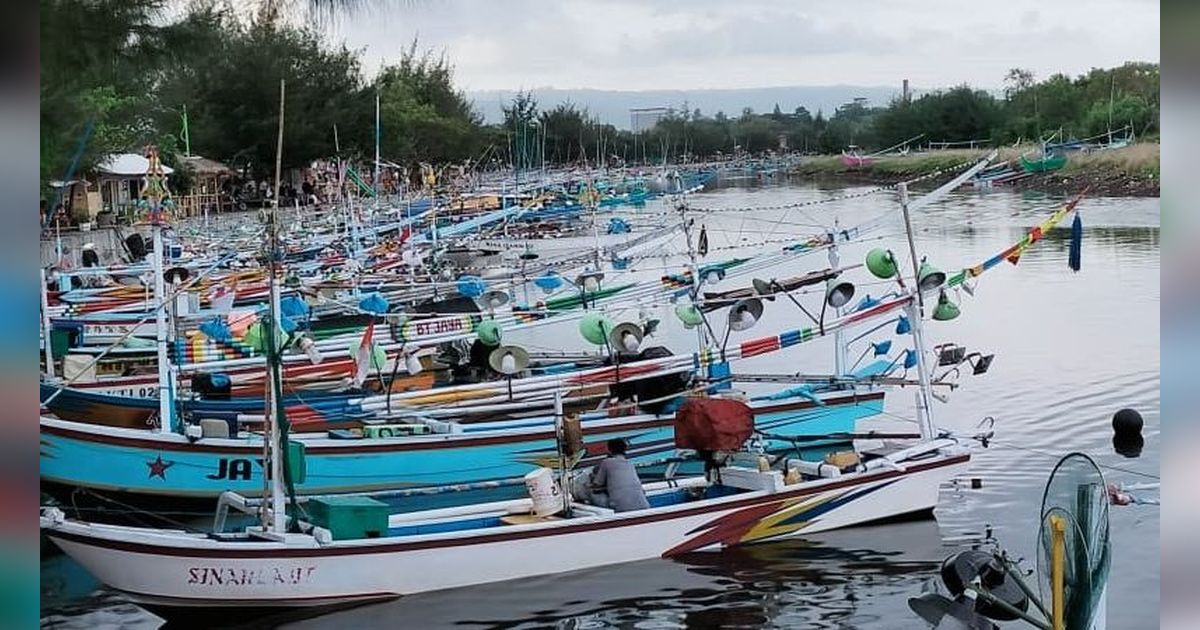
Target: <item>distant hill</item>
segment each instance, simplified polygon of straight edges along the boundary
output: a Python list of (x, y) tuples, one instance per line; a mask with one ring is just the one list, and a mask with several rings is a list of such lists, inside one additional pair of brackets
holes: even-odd
[[(798, 106), (806, 107), (814, 116), (820, 109), (828, 118), (838, 106), (858, 98), (866, 98), (871, 105), (885, 105), (900, 92), (900, 86), (866, 86), (834, 85), (830, 86), (799, 86), (732, 89), (618, 91), (612, 90), (532, 88), (541, 109), (545, 110), (566, 101), (586, 109), (602, 122), (624, 129), (631, 127), (629, 108), (658, 107), (672, 107), (678, 110), (686, 103), (690, 110), (700, 109), (702, 115), (711, 116), (722, 110), (727, 116), (737, 117), (746, 106), (758, 113), (770, 113), (777, 103), (784, 113), (792, 112)], [(491, 90), (466, 93), (487, 123), (502, 121), (502, 106), (510, 104), (516, 90)]]

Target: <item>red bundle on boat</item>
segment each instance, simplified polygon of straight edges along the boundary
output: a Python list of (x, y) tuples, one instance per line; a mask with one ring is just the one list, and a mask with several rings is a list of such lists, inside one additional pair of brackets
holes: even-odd
[(713, 398), (689, 398), (677, 412), (674, 423), (675, 447), (703, 451), (730, 451), (739, 449), (752, 434), (754, 427), (753, 411), (744, 403), (736, 400)]

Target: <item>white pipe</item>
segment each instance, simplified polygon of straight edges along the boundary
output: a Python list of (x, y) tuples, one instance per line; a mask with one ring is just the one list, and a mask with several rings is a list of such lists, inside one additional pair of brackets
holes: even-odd
[(907, 184), (901, 183), (898, 187), (899, 197), (904, 219), (913, 270), (913, 290), (916, 294), (916, 304), (910, 302), (906, 307), (911, 326), (917, 360), (919, 388), (915, 394), (918, 423), (922, 435), (925, 440), (932, 440), (936, 435), (932, 413), (930, 377), (929, 369), (926, 363), (926, 355), (923, 331), (924, 303), (919, 284), (919, 263), (916, 252), (908, 203)]
[(154, 208), (155, 217), (152, 228), (153, 250), (151, 257), (154, 289), (158, 385), (159, 419), (154, 431), (170, 430), (174, 427), (173, 416), (174, 412), (170, 362), (167, 343), (168, 325), (164, 301), (167, 297), (163, 269), (163, 252), (164, 242), (162, 236), (161, 218), (158, 214), (162, 208)]
[(50, 318), (45, 274), (45, 270), (39, 267), (39, 287), (42, 321), (44, 345), (44, 352), (46, 368), (46, 376), (53, 378), (55, 374), (53, 359), (51, 336), (52, 327)]

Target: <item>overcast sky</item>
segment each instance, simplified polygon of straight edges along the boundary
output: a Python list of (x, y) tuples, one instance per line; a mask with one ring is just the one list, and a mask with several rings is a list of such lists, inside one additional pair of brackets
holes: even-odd
[(458, 85), (465, 90), (533, 88), (685, 89), (847, 84), (892, 85), (907, 77), (915, 87), (942, 87), (966, 82), (979, 87), (999, 87), (1008, 67), (1031, 67), (1039, 78), (1059, 71), (1074, 75), (1095, 67), (1110, 67), (1128, 60), (1159, 61), (1159, 0), (690, 0), (683, 2), (656, 0), (381, 0), (325, 28), (335, 40), (365, 51), (364, 62), (369, 75), (418, 36), (420, 46), (446, 52), (455, 65)]

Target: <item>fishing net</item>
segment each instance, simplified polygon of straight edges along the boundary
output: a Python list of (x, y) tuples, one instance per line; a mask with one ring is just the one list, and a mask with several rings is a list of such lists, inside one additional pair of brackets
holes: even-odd
[(1103, 601), (1110, 565), (1108, 498), (1104, 479), (1097, 465), (1086, 455), (1075, 453), (1061, 459), (1047, 483), (1043, 499), (1038, 560), (1039, 586), (1043, 601), (1050, 602), (1052, 597), (1051, 564), (1053, 544), (1053, 519), (1059, 518), (1065, 523), (1064, 542), (1065, 553), (1064, 572), (1065, 628), (1090, 629), (1103, 609)]

